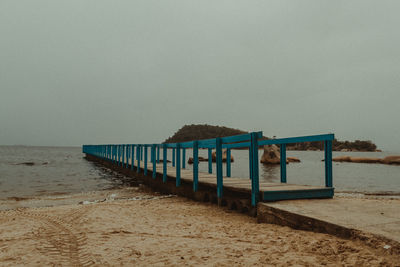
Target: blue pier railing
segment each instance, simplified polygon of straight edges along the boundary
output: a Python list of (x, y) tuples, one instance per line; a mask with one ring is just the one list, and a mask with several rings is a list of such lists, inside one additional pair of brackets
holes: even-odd
[[(216, 170), (217, 196), (220, 200), (223, 196), (223, 150), (226, 149), (226, 177), (231, 177), (231, 149), (246, 148), (249, 150), (249, 171), (251, 182), (251, 201), (253, 206), (256, 206), (260, 196), (259, 189), (259, 166), (258, 151), (261, 146), (274, 144), (280, 146), (280, 177), (281, 183), (287, 183), (286, 160), (286, 145), (294, 143), (320, 141), (324, 142), (325, 168), (325, 187), (333, 188), (332, 175), (332, 142), (334, 139), (334, 134), (329, 134), (262, 140), (262, 132), (253, 132), (247, 134), (203, 140), (197, 140), (188, 142), (160, 144), (118, 144), (96, 145), (83, 145), (83, 153), (95, 156), (111, 162), (116, 165), (131, 169), (133, 172), (135, 167), (138, 174), (143, 169), (143, 174), (148, 176), (148, 150), (150, 147), (150, 161), (152, 165), (151, 173), (154, 180), (157, 176), (157, 166), (160, 162), (160, 151), (162, 148), (162, 180), (164, 183), (168, 180), (167, 169), (168, 156), (167, 150), (172, 148), (172, 164), (175, 168), (176, 173), (175, 182), (178, 188), (181, 184), (181, 168), (185, 168), (186, 160), (186, 149), (192, 149), (193, 163), (193, 192), (198, 191), (199, 175), (199, 149), (208, 149), (208, 172), (212, 174), (212, 150), (216, 150)], [(140, 165), (143, 160), (143, 167)]]

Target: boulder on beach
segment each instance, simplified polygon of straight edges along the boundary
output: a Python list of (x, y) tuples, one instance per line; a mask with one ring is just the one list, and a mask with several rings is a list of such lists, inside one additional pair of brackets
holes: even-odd
[[(222, 161), (225, 162), (227, 161), (227, 151), (225, 150), (224, 149), (222, 157)], [(212, 154), (212, 162), (216, 162), (216, 152), (215, 150)], [(234, 159), (232, 155), (231, 156), (231, 162), (234, 162)]]
[[(261, 158), (260, 162), (264, 164), (280, 164), (280, 149), (275, 145), (265, 145), (264, 148), (264, 152)], [(293, 157), (287, 157), (286, 162), (286, 163), (293, 162), (299, 162), (301, 161), (297, 158)]]
[[(208, 161), (208, 159), (203, 157), (198, 156), (200, 157), (198, 157), (199, 162), (206, 161)], [(194, 158), (193, 157), (189, 157), (188, 162), (188, 164), (193, 164), (194, 162)]]

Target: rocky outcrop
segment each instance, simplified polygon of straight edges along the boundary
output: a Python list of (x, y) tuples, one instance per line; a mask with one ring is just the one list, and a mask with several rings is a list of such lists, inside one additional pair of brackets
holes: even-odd
[[(260, 162), (264, 164), (280, 164), (280, 151), (277, 145), (267, 145), (265, 146), (264, 147), (264, 152), (261, 158)], [(293, 157), (287, 157), (286, 162), (286, 163), (293, 162), (299, 162), (301, 161), (297, 158)]]
[(380, 158), (359, 157), (342, 156), (333, 158), (332, 161), (339, 162), (343, 162), (362, 163), (372, 163), (391, 164), (399, 164), (400, 166), (400, 156), (393, 155), (395, 156), (388, 156), (382, 159)]
[[(200, 157), (198, 157), (199, 162), (203, 162), (201, 161), (205, 162), (203, 161), (208, 161), (208, 159), (203, 157), (198, 156)], [(193, 164), (194, 162), (194, 158), (193, 157), (189, 157), (188, 162), (188, 164)]]
[[(225, 150), (224, 149), (222, 157), (222, 161), (225, 162), (227, 161), (227, 151)], [(215, 150), (212, 154), (212, 162), (216, 162), (216, 152)], [(234, 159), (232, 155), (231, 156), (231, 162), (234, 162)]]
[(393, 156), (388, 156), (382, 159), (382, 163), (387, 164), (393, 164), (400, 165), (400, 156), (398, 155), (391, 155)]

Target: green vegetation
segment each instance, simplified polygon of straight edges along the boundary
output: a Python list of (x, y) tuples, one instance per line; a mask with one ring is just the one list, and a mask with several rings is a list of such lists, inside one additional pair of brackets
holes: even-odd
[[(209, 139), (219, 137), (223, 137), (248, 133), (248, 132), (237, 129), (220, 126), (214, 126), (205, 124), (199, 125), (191, 124), (193, 125), (185, 125), (180, 129), (171, 137), (165, 140), (165, 143), (170, 143), (185, 142), (195, 140)], [(357, 140), (352, 142), (350, 141), (339, 141), (335, 139), (333, 142), (333, 150), (336, 151), (346, 150), (349, 151), (376, 151), (377, 147), (370, 141), (365, 141)], [(286, 146), (288, 150), (324, 150), (323, 142), (308, 142), (304, 143), (299, 143)]]
[(171, 137), (165, 140), (165, 143), (170, 143), (185, 142), (195, 140), (209, 139), (219, 137), (223, 137), (248, 133), (244, 131), (236, 129), (220, 126), (214, 126), (205, 124), (201, 125), (197, 125), (191, 124), (193, 125), (185, 125), (180, 129)]

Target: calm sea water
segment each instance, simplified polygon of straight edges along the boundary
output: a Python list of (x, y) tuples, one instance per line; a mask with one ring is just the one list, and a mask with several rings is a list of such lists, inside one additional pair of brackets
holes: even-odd
[[(70, 193), (76, 193), (97, 190), (117, 188), (122, 186), (135, 184), (135, 181), (132, 180), (86, 160), (79, 147), (35, 147), (13, 146), (0, 146), (0, 198), (19, 197), (24, 197)], [(29, 166), (22, 164), (31, 162), (35, 165)]]
[[(19, 197), (29, 197), (33, 196), (72, 193), (115, 188), (123, 186), (131, 186), (137, 184), (135, 179), (125, 177), (84, 159), (79, 147), (38, 147), (0, 146), (0, 198)], [(400, 166), (375, 164), (333, 163), (334, 186), (337, 192), (351, 192), (400, 194)], [(287, 168), (288, 183), (299, 184), (324, 185), (324, 173), (323, 152), (309, 151), (288, 151), (288, 156), (293, 156), (300, 159), (302, 163), (290, 163)], [(248, 151), (236, 150), (232, 152), (235, 161), (232, 165), (232, 176), (245, 178), (249, 177), (248, 164)], [(279, 182), (280, 166), (267, 166), (260, 163), (260, 180), (272, 182)], [(374, 152), (345, 152), (334, 152), (334, 156), (345, 155), (373, 157), (381, 157), (397, 153)], [(208, 167), (206, 162), (201, 162), (199, 171), (207, 171)], [(207, 157), (207, 151), (200, 151), (200, 156)], [(187, 160), (192, 151), (188, 150), (186, 155)], [(25, 165), (26, 162), (31, 162), (35, 165), (29, 166)], [(186, 164), (186, 168), (191, 169), (191, 165)], [(215, 164), (212, 170), (215, 174)], [(260, 157), (263, 151), (259, 150)]]

